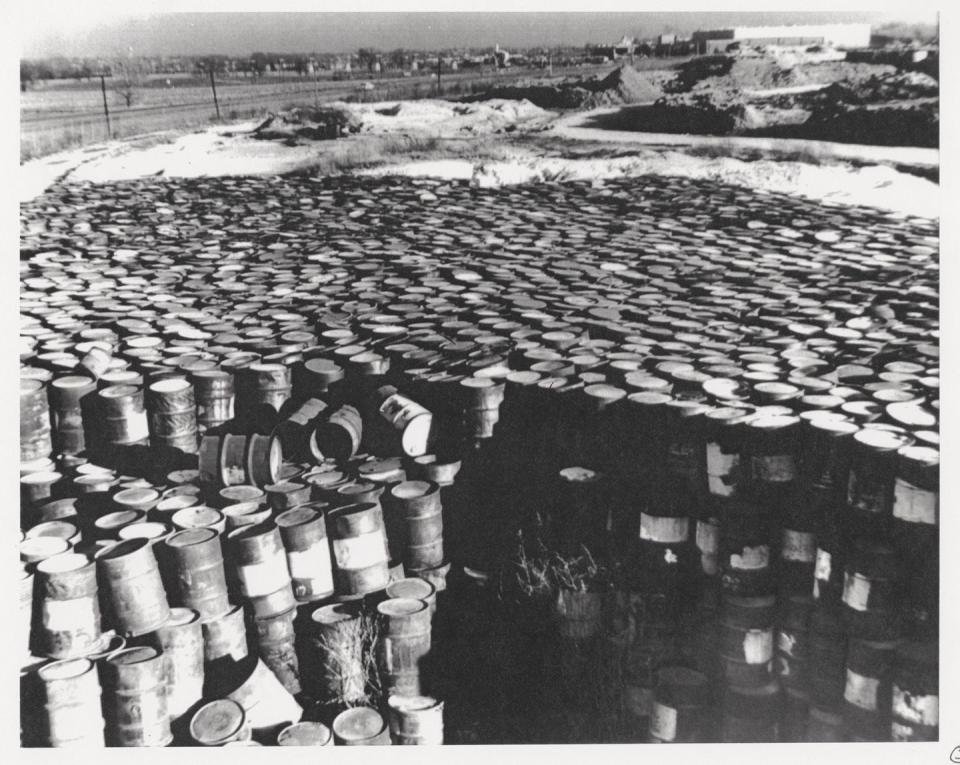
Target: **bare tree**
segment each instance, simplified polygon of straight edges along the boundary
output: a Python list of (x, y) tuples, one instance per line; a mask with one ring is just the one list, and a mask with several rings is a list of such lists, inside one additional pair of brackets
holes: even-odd
[(127, 56), (118, 59), (111, 65), (111, 86), (113, 91), (123, 102), (128, 109), (136, 101), (144, 79), (143, 67), (130, 50)]

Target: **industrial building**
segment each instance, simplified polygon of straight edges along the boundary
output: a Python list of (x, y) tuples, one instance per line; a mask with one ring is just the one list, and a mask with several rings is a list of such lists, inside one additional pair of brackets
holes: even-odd
[(759, 46), (776, 45), (782, 46), (821, 45), (847, 49), (869, 47), (872, 27), (867, 23), (848, 23), (846, 24), (800, 25), (738, 27), (694, 32), (691, 39), (699, 44), (702, 53), (711, 53), (724, 52), (728, 46), (734, 43)]

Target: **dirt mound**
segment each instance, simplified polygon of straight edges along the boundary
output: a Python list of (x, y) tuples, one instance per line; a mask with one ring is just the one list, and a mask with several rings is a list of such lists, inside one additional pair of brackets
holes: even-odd
[(844, 80), (856, 83), (875, 77), (895, 74), (894, 68), (889, 66), (830, 60), (793, 61), (777, 51), (755, 56), (709, 56), (694, 58), (680, 66), (674, 79), (664, 87), (664, 91), (673, 93), (713, 91), (730, 89), (741, 90), (765, 90), (798, 86), (829, 83)]
[(543, 109), (590, 109), (599, 107), (650, 102), (662, 95), (662, 89), (652, 80), (628, 66), (620, 66), (604, 77), (579, 78), (562, 81), (556, 84), (534, 83), (522, 83), (515, 85), (494, 87), (482, 93), (461, 99), (465, 102), (486, 101), (496, 99), (527, 100)]
[(937, 98), (939, 94), (939, 84), (937, 80), (925, 74), (916, 72), (882, 74), (859, 82), (847, 79), (834, 83), (822, 90), (810, 95), (807, 100), (813, 103), (839, 103), (853, 105), (862, 105), (925, 98)]
[(361, 123), (351, 111), (342, 108), (325, 106), (327, 107), (300, 107), (276, 114), (272, 114), (252, 131), (253, 138), (264, 140), (281, 140), (294, 142), (299, 138), (314, 140), (330, 140), (360, 131)]
[(925, 101), (904, 105), (852, 106), (841, 104), (828, 105), (814, 111), (806, 122), (798, 129), (800, 133), (796, 137), (844, 142), (892, 146), (913, 146), (935, 148), (939, 146), (939, 110), (937, 102)]

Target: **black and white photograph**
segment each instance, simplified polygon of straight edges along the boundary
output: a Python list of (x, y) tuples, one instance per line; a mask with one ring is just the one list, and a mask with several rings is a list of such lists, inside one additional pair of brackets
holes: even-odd
[(18, 275), (7, 280), (19, 361), (19, 455), (7, 459), (19, 463), (20, 522), (7, 634), (19, 674), (19, 750), (52, 748), (517, 745), (509, 757), (608, 756), (759, 761), (960, 762), (960, 729), (940, 720), (940, 686), (951, 692), (955, 519), (940, 539), (940, 215), (956, 209), (940, 187), (940, 60), (941, 12), (909, 2), (874, 10), (646, 6), (410, 6), (40, 2), (18, 10), (18, 111), (19, 161), (6, 212), (17, 215)]

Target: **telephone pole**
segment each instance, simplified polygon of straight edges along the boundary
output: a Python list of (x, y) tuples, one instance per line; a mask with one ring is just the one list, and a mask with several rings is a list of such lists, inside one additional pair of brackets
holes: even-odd
[(112, 138), (112, 133), (110, 121), (108, 105), (105, 82), (105, 75), (101, 73), (100, 77), (102, 93), (104, 111), (108, 138)]
[(221, 118), (215, 83), (213, 67), (211, 67), (209, 71), (210, 79), (216, 111), (217, 121), (221, 121)]

